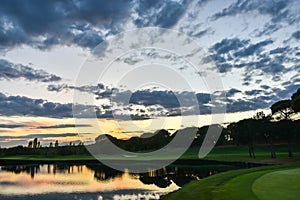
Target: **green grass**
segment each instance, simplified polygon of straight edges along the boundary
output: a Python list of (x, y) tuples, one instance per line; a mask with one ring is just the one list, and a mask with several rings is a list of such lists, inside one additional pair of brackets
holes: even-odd
[[(203, 159), (207, 160), (226, 161), (248, 161), (253, 160), (270, 159), (270, 150), (267, 148), (256, 148), (255, 150), (255, 154), (256, 158), (255, 159), (251, 159), (249, 158), (248, 149), (247, 147), (228, 147), (226, 148), (215, 148)], [(180, 158), (183, 159), (198, 159), (198, 153), (199, 149), (190, 149)], [(276, 154), (277, 158), (284, 158), (288, 157), (287, 149), (281, 148), (277, 149), (276, 150)], [(293, 157), (300, 157), (300, 149), (295, 149), (293, 152)]]
[[(227, 147), (225, 148), (215, 148), (204, 158), (205, 160), (228, 161), (246, 161), (266, 159), (270, 159), (270, 153), (269, 149), (265, 148), (255, 148), (256, 159), (250, 159), (248, 155), (248, 147)], [(49, 161), (62, 160), (66, 160), (70, 161), (75, 160), (77, 161), (82, 160), (96, 160), (93, 156), (76, 155), (60, 156), (52, 156), (24, 155), (17, 155), (15, 156), (6, 156), (0, 157), (0, 159), (17, 160), (43, 160)], [(121, 155), (112, 156), (110, 155), (96, 155), (101, 160), (125, 160), (123, 159), (132, 160), (149, 160), (158, 159), (156, 160), (162, 159), (164, 160), (173, 159), (171, 152), (170, 156), (166, 155), (160, 157), (158, 156), (154, 158), (145, 156), (129, 157), (125, 157)], [(198, 154), (199, 148), (194, 148), (186, 151), (179, 159), (199, 159)], [(286, 158), (288, 154), (286, 149), (280, 148), (282, 149), (276, 149), (277, 158)], [(300, 157), (300, 149), (296, 149), (292, 152), (294, 157)]]
[[(300, 195), (300, 169), (291, 169), (287, 170), (281, 170), (266, 174), (262, 176), (253, 183), (252, 189), (259, 199), (264, 200), (270, 200), (272, 199), (269, 194), (271, 193), (279, 199), (299, 199)], [(267, 185), (269, 187), (263, 187)]]
[(299, 199), (300, 193), (300, 163), (292, 164), (276, 166), (271, 166), (231, 171), (218, 174), (212, 176), (198, 181), (191, 182), (178, 191), (166, 195), (163, 199), (165, 200), (180, 199), (191, 199), (189, 200), (198, 199), (214, 199), (218, 200), (221, 199), (225, 200), (256, 199), (268, 200), (279, 199)]

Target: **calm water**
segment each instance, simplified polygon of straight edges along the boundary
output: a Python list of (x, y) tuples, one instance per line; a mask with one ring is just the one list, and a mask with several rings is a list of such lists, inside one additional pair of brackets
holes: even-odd
[(1, 166), (0, 175), (0, 199), (69, 199), (94, 199), (98, 200), (105, 199), (159, 199), (160, 196), (178, 189), (192, 180), (196, 180), (215, 173), (218, 171), (224, 171), (233, 168), (232, 166), (227, 166), (220, 168), (220, 166), (193, 166), (187, 167), (181, 166), (173, 166), (150, 172), (143, 174), (133, 174), (126, 172), (120, 172), (99, 164), (73, 165), (54, 164), (48, 165), (42, 165), (37, 164), (33, 165), (13, 165)]

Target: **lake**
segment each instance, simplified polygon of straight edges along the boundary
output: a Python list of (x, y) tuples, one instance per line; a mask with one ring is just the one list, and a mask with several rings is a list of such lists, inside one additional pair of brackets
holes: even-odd
[(193, 180), (197, 180), (216, 173), (238, 168), (236, 166), (226, 165), (173, 165), (157, 170), (142, 174), (123, 172), (118, 171), (97, 163), (77, 164), (44, 164), (2, 165), (0, 168), (0, 200), (11, 199), (69, 199), (93, 199), (97, 200), (108, 199), (118, 199), (122, 200), (129, 199), (159, 199), (161, 195), (177, 190), (185, 184)]

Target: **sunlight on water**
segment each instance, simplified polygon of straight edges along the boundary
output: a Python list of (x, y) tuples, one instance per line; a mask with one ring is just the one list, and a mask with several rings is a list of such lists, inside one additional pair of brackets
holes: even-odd
[[(167, 193), (179, 189), (179, 187), (172, 181), (166, 188), (161, 188), (154, 184), (144, 184), (140, 179), (140, 175), (132, 175), (127, 172), (123, 173), (112, 170), (108, 171), (99, 170), (86, 166), (68, 166), (46, 165), (25, 166), (21, 165), (11, 167), (7, 166), (1, 167), (0, 174), (0, 195), (30, 195), (50, 193), (76, 193), (99, 192), (108, 192), (120, 190), (146, 190), (150, 193), (140, 194), (142, 193), (127, 195), (129, 194), (122, 194), (114, 195), (113, 199), (158, 199), (160, 194)], [(102, 195), (97, 198), (102, 200)]]

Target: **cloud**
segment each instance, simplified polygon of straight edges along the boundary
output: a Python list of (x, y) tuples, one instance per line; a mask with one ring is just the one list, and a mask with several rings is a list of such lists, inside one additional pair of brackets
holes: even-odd
[(241, 91), (237, 89), (233, 88), (232, 88), (226, 92), (226, 96), (229, 97), (231, 97), (238, 93), (241, 93)]
[(299, 20), (298, 9), (294, 9), (298, 3), (297, 1), (289, 0), (270, 0), (266, 1), (254, 0), (250, 1), (246, 0), (237, 0), (231, 4), (231, 5), (219, 12), (218, 12), (211, 17), (212, 20), (217, 20), (221, 18), (228, 17), (235, 17), (241, 14), (253, 13), (262, 15), (266, 16), (270, 18), (268, 22), (264, 25), (263, 25), (262, 29), (255, 30), (257, 38), (258, 37), (269, 35), (287, 25), (297, 24)]
[[(50, 102), (43, 99), (34, 99), (22, 96), (7, 96), (0, 92), (0, 115), (5, 116), (39, 116), (43, 117), (64, 118), (73, 118), (72, 108), (72, 104), (70, 103), (63, 104), (59, 103)], [(75, 117), (83, 118), (94, 117), (95, 113), (100, 116), (104, 117), (95, 110), (95, 106), (83, 105), (73, 105), (82, 112)]]
[(137, 16), (134, 20), (135, 25), (138, 27), (156, 26), (164, 28), (169, 28), (175, 25), (185, 12), (187, 8), (190, 1), (185, 0), (179, 1), (170, 1), (166, 0), (160, 1), (147, 0), (143, 0), (139, 1), (138, 5), (135, 9)]
[(0, 128), (6, 128), (10, 129), (19, 128), (26, 127), (26, 125), (20, 124), (0, 124)]
[(67, 1), (55, 0), (42, 2), (37, 0), (12, 2), (8, 0), (1, 1), (0, 10), (0, 48), (14, 47), (18, 45), (25, 44), (41, 49), (45, 49), (50, 48), (55, 45), (77, 45), (83, 47), (94, 48), (99, 42), (103, 41), (104, 32), (115, 33), (121, 31), (121, 24), (130, 17), (132, 2), (128, 1), (118, 0), (113, 2), (109, 2), (104, 0), (99, 0)]
[(0, 59), (0, 79), (9, 79), (7, 80), (23, 78), (30, 81), (50, 82), (54, 82), (61, 81), (61, 77), (51, 74), (43, 70), (38, 70), (31, 68), (31, 67), (20, 64), (14, 64), (6, 60)]
[(264, 40), (264, 41), (253, 44), (250, 45), (245, 47), (246, 48), (240, 49), (241, 50), (235, 52), (235, 56), (238, 57), (246, 57), (252, 55), (258, 54), (261, 53), (263, 47), (273, 43), (273, 41), (271, 40)]
[(45, 1), (42, 2), (37, 0), (12, 2), (8, 0), (1, 1), (0, 10), (0, 49), (9, 49), (24, 44), (43, 50), (58, 45), (64, 45), (68, 46), (75, 45), (85, 48), (92, 49), (105, 40), (105, 38), (111, 35), (115, 35), (123, 31), (125, 23), (130, 20), (138, 27), (157, 26), (165, 28), (169, 28), (175, 25), (185, 12), (190, 1), (185, 0), (179, 1), (169, 1), (165, 0), (161, 1), (144, 0), (140, 1), (128, 0), (116, 0), (112, 2), (103, 0), (64, 1), (59, 0)]
[(90, 125), (86, 124), (57, 124), (59, 125), (44, 126), (39, 126), (35, 128), (40, 129), (55, 129), (68, 128), (83, 127), (90, 127)]
[(71, 137), (78, 136), (78, 134), (76, 133), (64, 133), (54, 134), (50, 133), (44, 134), (38, 133), (40, 134), (31, 134), (23, 136), (0, 136), (0, 139), (6, 140), (7, 139), (25, 139), (42, 138), (49, 138), (66, 137)]
[[(210, 55), (209, 57), (214, 61), (220, 73), (226, 73), (231, 71), (236, 68), (240, 69), (244, 69), (243, 85), (249, 85), (252, 80), (260, 81), (257, 78), (253, 79), (253, 77), (265, 75), (271, 75), (273, 80), (277, 81), (281, 80), (283, 74), (287, 72), (293, 72), (295, 71), (294, 67), (290, 67), (291, 64), (296, 67), (299, 60), (294, 57), (295, 48), (292, 48), (288, 45), (282, 47), (270, 48), (270, 44), (273, 44), (273, 40), (268, 39), (253, 43), (249, 40), (242, 40), (238, 38), (233, 38), (229, 39), (224, 39), (216, 43), (209, 49)], [(208, 60), (210, 58), (205, 58)]]
[(300, 39), (300, 31), (297, 31), (293, 33), (292, 36), (294, 38), (298, 40)]
[(242, 13), (246, 13), (256, 11), (263, 15), (267, 15), (271, 16), (271, 21), (277, 21), (281, 19), (277, 16), (279, 15), (286, 12), (286, 8), (287, 8), (291, 1), (287, 0), (282, 0), (272, 1), (274, 0), (266, 1), (254, 0), (250, 1), (244, 0), (238, 0), (233, 3), (228, 7), (223, 9), (222, 11), (217, 13), (213, 15), (212, 19), (216, 20), (223, 17), (235, 16)]

